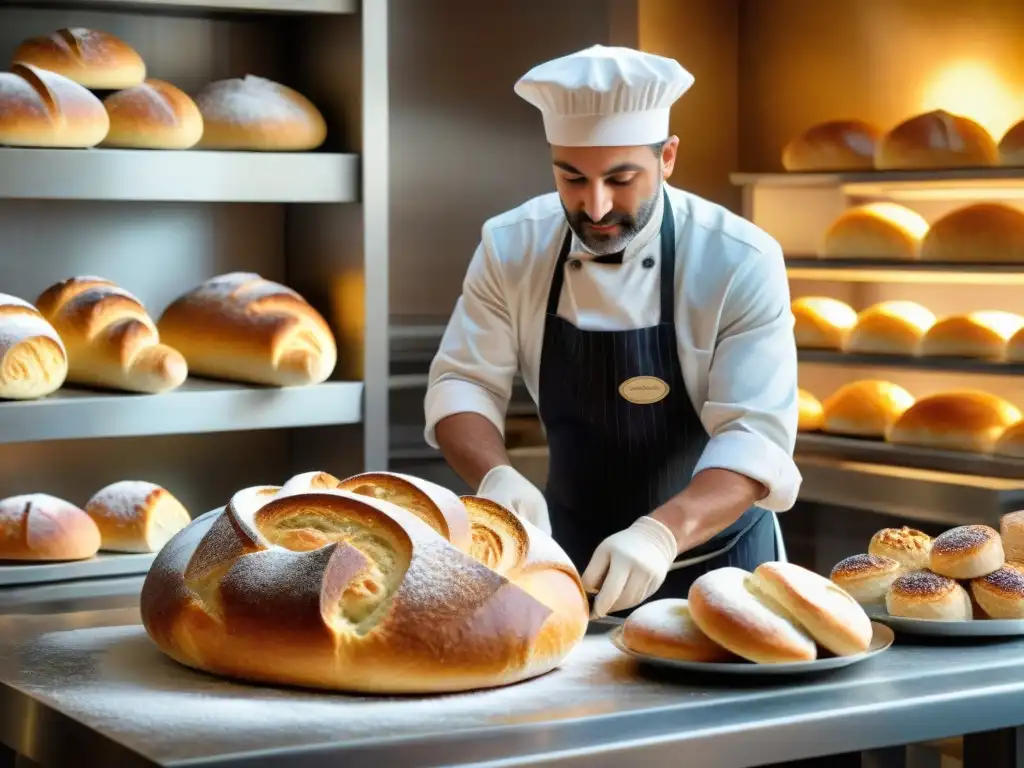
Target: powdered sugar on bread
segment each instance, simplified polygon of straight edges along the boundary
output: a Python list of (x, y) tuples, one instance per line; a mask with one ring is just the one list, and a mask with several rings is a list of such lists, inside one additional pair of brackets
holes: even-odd
[(87, 510), (91, 512), (100, 507), (103, 514), (124, 523), (135, 523), (144, 513), (146, 504), (152, 494), (157, 493), (162, 489), (158, 486), (146, 481), (127, 480), (113, 483), (99, 490), (90, 500), (87, 505)]
[(242, 124), (304, 120), (307, 114), (289, 95), (281, 85), (261, 77), (248, 75), (243, 78), (228, 79), (211, 83), (197, 96), (196, 101), (206, 120), (238, 124)]

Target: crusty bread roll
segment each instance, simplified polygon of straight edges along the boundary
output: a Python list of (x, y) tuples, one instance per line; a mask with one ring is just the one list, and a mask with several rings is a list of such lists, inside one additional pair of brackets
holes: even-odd
[(791, 172), (810, 172), (868, 170), (873, 169), (876, 144), (882, 133), (880, 129), (862, 120), (844, 120), (840, 119), (823, 122), (812, 126), (790, 141), (783, 149), (782, 162), (784, 169)]
[(69, 361), (67, 381), (85, 385), (152, 394), (174, 390), (186, 380), (188, 369), (185, 360), (178, 351), (161, 343), (157, 329), (141, 302), (129, 292), (102, 278), (94, 277), (74, 277), (60, 282), (45, 290), (36, 301), (39, 311), (59, 333), (67, 349)]
[(1004, 566), (988, 575), (972, 580), (970, 585), (973, 596), (987, 617), (993, 619), (1024, 619), (1024, 563), (1007, 562)]
[(918, 258), (922, 240), (928, 231), (928, 222), (920, 214), (904, 206), (889, 202), (876, 202), (849, 208), (835, 220), (826, 231), (821, 253), (824, 258), (845, 259), (913, 260)]
[(791, 616), (822, 646), (837, 656), (848, 656), (866, 652), (872, 639), (873, 629), (869, 617), (855, 599), (839, 586), (822, 576), (793, 563), (769, 562), (758, 566), (750, 578), (750, 587), (766, 604), (779, 607), (784, 615)]
[(197, 144), (203, 133), (203, 120), (198, 108), (188, 95), (168, 82), (149, 78), (145, 83), (112, 94), (104, 100), (104, 106), (110, 118), (110, 130), (101, 145), (108, 147), (175, 150), (187, 149)]
[(892, 582), (906, 571), (899, 561), (889, 557), (866, 554), (858, 554), (844, 559), (835, 565), (830, 574), (830, 579), (864, 607), (884, 607), (885, 597)]
[[(995, 444), (992, 455), (1010, 458), (1024, 458), (1024, 421), (1018, 421), (1010, 426), (1001, 433)], [(1024, 555), (1020, 559), (1024, 560)]]
[(1000, 523), (1000, 532), (1006, 560), (1016, 562), (1024, 562), (1024, 511), (1015, 511), (1002, 516)]
[(211, 82), (197, 94), (196, 101), (204, 120), (204, 132), (198, 146), (207, 149), (265, 151), (306, 151), (318, 148), (324, 143), (327, 133), (326, 122), (317, 107), (304, 96), (291, 88), (260, 77), (248, 75), (244, 77)]
[(999, 163), (999, 151), (995, 141), (985, 128), (969, 118), (940, 110), (936, 110), (910, 117), (888, 131), (877, 143), (874, 166), (879, 170), (915, 170), (994, 166)]
[(766, 664), (814, 661), (817, 657), (817, 645), (806, 630), (777, 606), (767, 604), (752, 591), (751, 573), (735, 567), (724, 567), (703, 574), (694, 581), (688, 592), (688, 604), (690, 613), (700, 630), (712, 640), (736, 655), (756, 663)]
[(19, 298), (0, 293), (0, 399), (19, 400), (37, 399), (53, 393), (64, 383), (68, 370), (67, 352), (59, 336), (51, 324), (29, 303)]
[(1012, 363), (1024, 363), (1024, 329), (1021, 329), (1008, 339), (1004, 352), (1004, 361)]
[(687, 599), (660, 599), (641, 605), (632, 612), (624, 623), (622, 640), (624, 645), (635, 652), (659, 658), (695, 662), (719, 663), (739, 660), (736, 656), (713, 641), (699, 629), (690, 614)]
[[(338, 489), (339, 480), (323, 473), (309, 473), (293, 478), (283, 487), (252, 487), (237, 492), (223, 511), (202, 516), (176, 535), (158, 555), (145, 580), (139, 602), (143, 624), (157, 646), (180, 663), (218, 675), (270, 683), (368, 693), (435, 693), (501, 686), (539, 675), (557, 667), (586, 634), (589, 608), (583, 585), (570, 560), (552, 538), (493, 502), (467, 497), (461, 527), (481, 528), (470, 554), (461, 550), (415, 514), (385, 500)], [(447, 508), (451, 498), (436, 498), (435, 507)], [(430, 484), (417, 487), (432, 496)]]
[(823, 428), (827, 433), (869, 438), (885, 438), (893, 424), (914, 402), (913, 396), (903, 388), (890, 382), (879, 380), (858, 380), (844, 385), (823, 402)]
[(100, 533), (92, 519), (80, 508), (62, 499), (46, 494), (29, 494), (0, 499), (0, 560), (43, 561), (81, 560), (93, 557), (100, 547)]
[(112, 90), (130, 88), (140, 84), (146, 77), (146, 68), (143, 59), (132, 47), (112, 34), (102, 31), (83, 28), (64, 28), (45, 36), (33, 37), (21, 43), (15, 51), (13, 58), (14, 63), (27, 63), (63, 76), (87, 88), (95, 90)]
[(167, 490), (150, 482), (129, 480), (112, 483), (98, 491), (86, 505), (85, 510), (100, 529), (102, 550), (132, 553), (150, 553), (159, 551), (175, 534), (191, 522), (191, 517), (183, 505)]
[(1024, 166), (1024, 119), (1010, 127), (999, 142), (1001, 165), (1017, 167)]
[(847, 335), (844, 350), (849, 353), (914, 356), (918, 353), (921, 340), (937, 318), (931, 311), (919, 304), (909, 301), (895, 300), (877, 303), (860, 312), (856, 323)]
[(934, 539), (930, 555), (929, 570), (940, 575), (957, 580), (967, 580), (985, 576), (1001, 568), (1005, 562), (1005, 556), (999, 532), (989, 526), (981, 525), (964, 525), (945, 531)]
[(922, 570), (928, 568), (933, 540), (931, 536), (921, 531), (905, 526), (898, 528), (885, 528), (878, 531), (871, 538), (868, 548), (868, 555), (896, 560), (905, 571)]
[(921, 246), (921, 257), (922, 261), (977, 263), (1015, 263), (1024, 262), (1024, 212), (1005, 204), (984, 202), (970, 205), (953, 210), (933, 223)]
[(827, 297), (811, 296), (792, 300), (791, 307), (794, 318), (794, 334), (798, 348), (841, 349), (848, 331), (856, 322), (857, 314), (850, 306), (838, 300)]
[(973, 619), (973, 608), (969, 594), (959, 583), (954, 580), (926, 570), (919, 570), (902, 575), (893, 582), (886, 597), (887, 612), (892, 616), (898, 617), (945, 621), (968, 621)]
[(900, 416), (890, 431), (889, 438), (892, 443), (968, 452), (991, 453), (997, 440), (1006, 428), (1021, 418), (1021, 413), (1015, 406), (996, 395), (979, 390), (962, 390), (928, 396), (918, 400)]
[(331, 375), (337, 360), (336, 343), (330, 328), (320, 314), (296, 292), (280, 284), (266, 280), (254, 273), (229, 273), (212, 278), (174, 301), (164, 312), (158, 323), (161, 337), (184, 354), (192, 373), (202, 376), (276, 386), (296, 386), (321, 383)]
[(1004, 358), (1008, 340), (1024, 326), (1024, 317), (1010, 312), (988, 310), (947, 317), (936, 322), (925, 335), (920, 346), (920, 355), (924, 357), (963, 357), (999, 360)]
[(109, 128), (109, 117), (100, 100), (87, 89), (60, 75), (25, 64), (14, 64), (10, 72), (0, 73), (0, 145), (40, 148), (88, 148), (96, 146), (105, 138)]
[(799, 409), (798, 431), (804, 432), (821, 430), (823, 426), (823, 408), (821, 403), (810, 393), (802, 389), (798, 389)]

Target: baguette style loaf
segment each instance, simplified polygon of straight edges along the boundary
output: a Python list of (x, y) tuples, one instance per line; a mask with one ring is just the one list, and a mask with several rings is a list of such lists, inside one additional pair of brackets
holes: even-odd
[(100, 547), (100, 533), (94, 522), (83, 510), (64, 500), (47, 494), (26, 494), (0, 500), (0, 560), (45, 561), (62, 561), (86, 559), (94, 556)]
[(185, 360), (178, 351), (160, 342), (158, 331), (144, 307), (136, 297), (106, 279), (95, 277), (74, 277), (55, 284), (42, 293), (36, 303), (40, 313), (56, 328), (67, 348), (69, 361), (68, 382), (126, 391), (153, 394), (175, 389), (183, 383), (189, 372)]
[(109, 129), (109, 117), (100, 100), (84, 87), (58, 74), (26, 64), (14, 64), (10, 72), (0, 72), (0, 145), (40, 148), (89, 148), (101, 143)]
[[(179, 663), (225, 677), (333, 690), (393, 694), (449, 692), (500, 686), (537, 676), (557, 667), (585, 635), (589, 611), (585, 591), (573, 564), (552, 538), (497, 504), (473, 497), (459, 497), (431, 483), (392, 473), (374, 473), (344, 483), (326, 473), (311, 472), (291, 478), (283, 487), (252, 487), (237, 492), (226, 507), (196, 519), (162, 549), (146, 577), (140, 601), (143, 624), (156, 646)], [(380, 497), (416, 503), (413, 512)], [(361, 490), (357, 493), (340, 489), (343, 484)]]
[(191, 148), (200, 140), (203, 132), (203, 121), (197, 106), (187, 94), (169, 83), (160, 80), (150, 79), (140, 85), (111, 94), (104, 101), (104, 106), (110, 118), (110, 129), (102, 145), (108, 147), (151, 149), (180, 150)]
[(112, 34), (102, 31), (83, 28), (64, 28), (44, 36), (34, 37), (24, 41), (16, 50), (13, 59), (15, 63), (26, 63), (63, 76), (87, 88), (97, 90), (112, 90), (130, 88), (140, 84), (145, 79), (146, 69), (143, 59), (131, 46)]
[(321, 383), (331, 375), (337, 360), (337, 346), (330, 328), (322, 316), (295, 291), (252, 273), (229, 273), (211, 279), (171, 303), (158, 322), (161, 337), (185, 356), (191, 372), (201, 376), (275, 386), (296, 386)]
[(23, 400), (43, 397), (56, 391), (65, 381), (68, 370), (68, 357), (63, 343), (52, 325), (29, 303), (16, 297), (0, 293), (0, 399)]
[(183, 505), (167, 490), (150, 482), (126, 480), (113, 483), (99, 490), (86, 505), (85, 511), (97, 525), (101, 534), (101, 550), (131, 553), (150, 553), (159, 551), (175, 534), (191, 522), (191, 517)]

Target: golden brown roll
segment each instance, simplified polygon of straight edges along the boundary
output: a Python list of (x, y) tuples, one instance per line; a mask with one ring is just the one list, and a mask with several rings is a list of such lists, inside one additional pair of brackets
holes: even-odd
[(83, 28), (64, 28), (45, 36), (29, 38), (19, 45), (13, 56), (13, 63), (26, 63), (63, 76), (91, 90), (115, 90), (134, 87), (145, 81), (146, 69), (143, 59), (132, 47), (112, 34), (102, 31)]
[(934, 222), (921, 244), (921, 261), (972, 263), (1018, 263), (1024, 261), (1024, 213), (1017, 209), (1001, 203), (978, 203), (954, 210)]
[(973, 596), (987, 617), (994, 619), (1024, 619), (1024, 563), (1007, 562), (1004, 566), (990, 574), (972, 580), (970, 585)]
[(866, 554), (858, 554), (844, 559), (835, 565), (830, 574), (830, 579), (864, 607), (884, 607), (885, 597), (892, 582), (906, 571), (899, 561), (889, 557)]
[(810, 393), (802, 389), (798, 389), (799, 407), (799, 411), (798, 432), (819, 431), (823, 425), (823, 408), (821, 403)]
[(831, 224), (826, 232), (821, 255), (826, 258), (839, 259), (868, 259), (913, 260), (918, 258), (921, 242), (928, 230), (928, 221), (918, 213), (904, 206), (889, 202), (875, 202), (848, 209)]
[(930, 561), (930, 555), (933, 539), (924, 532), (905, 526), (898, 528), (885, 528), (876, 532), (869, 542), (868, 553), (872, 556), (892, 559), (899, 563), (904, 570), (908, 571), (926, 569)]
[(827, 433), (869, 438), (885, 438), (893, 424), (914, 402), (913, 396), (903, 388), (890, 382), (878, 380), (859, 380), (844, 385), (823, 402), (823, 428)]
[(1015, 511), (1002, 516), (1000, 523), (1000, 532), (1006, 560), (1016, 562), (1024, 562), (1024, 511)]
[(0, 73), (0, 145), (40, 148), (92, 148), (103, 140), (109, 130), (109, 117), (100, 100), (84, 87), (60, 75), (26, 64), (14, 64), (10, 72)]
[(959, 390), (921, 398), (902, 414), (890, 430), (889, 439), (892, 443), (941, 449), (981, 453), (992, 453), (996, 442), (1006, 428), (1021, 419), (1021, 413), (1014, 405), (993, 394), (978, 390)]
[(175, 534), (191, 522), (191, 516), (182, 504), (166, 489), (145, 481), (119, 481), (104, 487), (94, 494), (84, 509), (100, 529), (101, 541), (100, 548), (104, 550), (131, 553), (151, 553), (159, 551)]
[(999, 532), (989, 526), (981, 525), (965, 525), (948, 530), (936, 537), (932, 546), (929, 564), (929, 570), (946, 577), (959, 580), (967, 580), (985, 576), (1001, 568), (1005, 562), (1005, 556)]
[(921, 305), (910, 301), (895, 300), (877, 303), (860, 312), (856, 323), (847, 335), (844, 350), (849, 353), (914, 356), (918, 353), (921, 340), (936, 320), (935, 314)]
[(45, 561), (81, 560), (93, 557), (100, 547), (100, 533), (92, 519), (80, 508), (62, 499), (46, 494), (37, 493), (11, 497), (0, 500), (0, 560)]
[[(993, 450), (993, 455), (1010, 458), (1024, 458), (1024, 421), (1018, 421), (1010, 426), (1002, 432), (997, 441)], [(1024, 560), (1024, 557), (1018, 559)]]
[(831, 120), (812, 126), (790, 141), (783, 149), (782, 162), (784, 169), (791, 172), (811, 172), (869, 170), (873, 169), (876, 144), (882, 133), (880, 129), (862, 120)]
[(1024, 120), (1020, 120), (1005, 133), (999, 143), (1000, 156), (1002, 165), (1019, 167), (1024, 165)]
[(1006, 362), (1015, 363), (1024, 363), (1024, 328), (1012, 335), (1007, 342), (1005, 347), (1004, 358)]
[(684, 599), (660, 599), (641, 605), (630, 614), (623, 626), (623, 644), (634, 652), (664, 659), (707, 663), (738, 661), (737, 657), (711, 640), (699, 629), (689, 613), (688, 601)]
[(792, 301), (791, 306), (794, 317), (794, 332), (797, 348), (842, 349), (846, 334), (856, 321), (857, 314), (850, 306), (838, 300), (827, 297), (800, 297)]
[(286, 86), (260, 77), (247, 75), (243, 78), (228, 79), (210, 83), (197, 94), (196, 101), (204, 121), (204, 130), (199, 146), (205, 149), (262, 151), (305, 151), (315, 149), (324, 143), (327, 133), (326, 123), (320, 111), (305, 96)]
[(203, 120), (198, 108), (188, 95), (169, 83), (153, 78), (137, 86), (112, 94), (105, 99), (104, 106), (110, 118), (110, 130), (101, 145), (109, 147), (148, 149), (181, 150), (194, 146), (200, 139), (203, 133)]
[(886, 597), (886, 610), (891, 616), (898, 617), (945, 621), (968, 621), (973, 619), (973, 608), (969, 594), (957, 581), (926, 570), (919, 570), (902, 575), (893, 582)]
[(781, 609), (767, 604), (754, 593), (751, 573), (735, 567), (724, 567), (706, 573), (697, 578), (688, 591), (688, 605), (691, 616), (701, 631), (713, 641), (735, 654), (752, 662), (766, 664), (812, 661), (817, 658), (817, 647), (813, 638), (793, 619), (783, 613)]
[(999, 164), (999, 151), (995, 141), (985, 128), (969, 118), (940, 110), (936, 110), (908, 118), (887, 132), (877, 143), (874, 166), (879, 170), (918, 170), (993, 166)]
[(0, 399), (17, 400), (26, 400), (44, 397), (59, 389), (67, 377), (68, 363), (66, 349), (55, 329), (31, 304), (19, 298), (0, 293)]
[(989, 310), (942, 318), (928, 330), (920, 345), (920, 354), (924, 357), (963, 357), (999, 360), (1004, 358), (1008, 340), (1024, 326), (1024, 317), (1010, 312)]

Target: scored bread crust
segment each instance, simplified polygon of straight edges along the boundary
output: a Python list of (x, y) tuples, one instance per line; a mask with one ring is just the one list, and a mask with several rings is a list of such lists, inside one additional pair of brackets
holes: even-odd
[(96, 555), (101, 542), (99, 530), (90, 517), (81, 509), (67, 501), (50, 495), (37, 493), (10, 497), (0, 500), (0, 560), (47, 561), (65, 561), (86, 559)]
[(101, 550), (134, 553), (150, 553), (158, 551), (179, 531), (191, 522), (191, 517), (180, 501), (164, 488), (150, 482), (129, 480), (115, 482), (97, 491), (86, 505), (85, 511), (93, 520), (101, 532)]
[(109, 90), (129, 88), (138, 85), (145, 79), (146, 67), (142, 57), (130, 46), (118, 37), (103, 31), (84, 28), (64, 28), (47, 35), (30, 38), (21, 43), (16, 50), (13, 57), (15, 63), (24, 62), (63, 76), (87, 88), (97, 90)]
[(192, 148), (200, 139), (203, 132), (203, 120), (198, 108), (187, 94), (171, 84), (161, 80), (149, 79), (143, 84), (111, 94), (102, 103), (110, 118), (110, 128), (101, 146), (148, 149), (181, 150)]
[(100, 100), (84, 87), (56, 73), (22, 63), (13, 65), (10, 72), (0, 72), (0, 145), (15, 147), (56, 148), (92, 148), (103, 140), (109, 129), (109, 117)]
[[(471, 496), (461, 499), (468, 525), (494, 535), (473, 537), (473, 554), (462, 551), (413, 513), (386, 500), (339, 489), (341, 481), (325, 473), (306, 473), (280, 487), (262, 486), (239, 490), (225, 508), (199, 518), (175, 536), (158, 555), (145, 580), (140, 605), (144, 627), (159, 648), (181, 663), (219, 675), (263, 682), (372, 693), (434, 693), (500, 686), (533, 677), (554, 669), (583, 638), (588, 622), (588, 601), (576, 569), (553, 539), (500, 506)], [(435, 506), (445, 508), (451, 499), (435, 498)]]
[(878, 170), (921, 170), (963, 167), (986, 167), (999, 165), (999, 151), (996, 142), (984, 127), (969, 118), (942, 110), (935, 110), (910, 117), (894, 127), (881, 137), (876, 147), (875, 166)]
[(23, 400), (40, 398), (53, 393), (64, 383), (68, 370), (67, 352), (62, 341), (54, 328), (33, 305), (19, 298), (0, 293), (0, 399)]
[(810, 172), (872, 170), (874, 166), (874, 156), (877, 142), (883, 133), (880, 129), (862, 120), (837, 119), (815, 124), (788, 142), (782, 151), (782, 164), (787, 172)]

